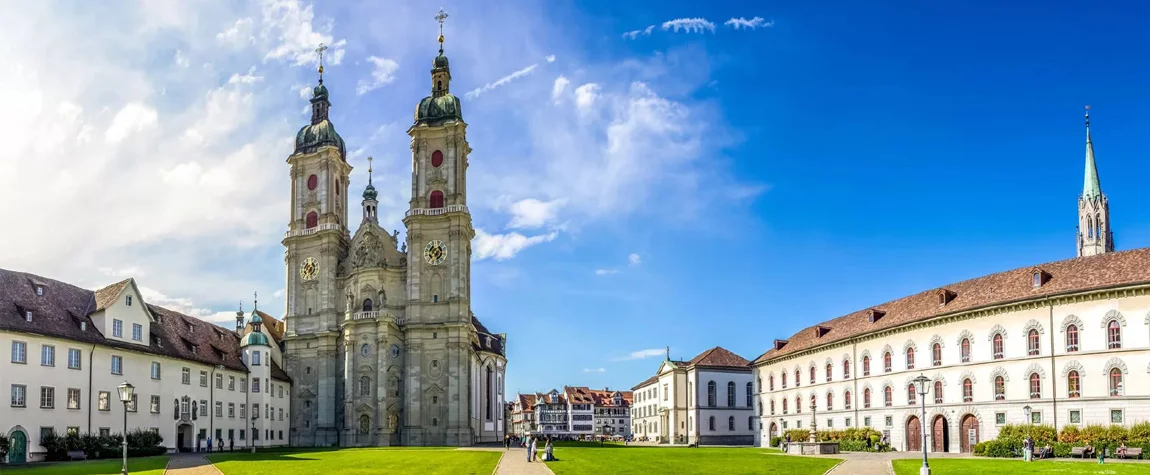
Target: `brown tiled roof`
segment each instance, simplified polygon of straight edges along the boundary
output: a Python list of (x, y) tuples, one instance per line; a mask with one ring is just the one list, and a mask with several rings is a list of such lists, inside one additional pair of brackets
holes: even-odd
[(632, 390), (636, 390), (641, 387), (651, 384), (657, 381), (659, 376), (658, 375), (654, 375), (640, 383), (636, 385), (631, 388)]
[[(234, 332), (184, 314), (153, 305), (146, 305), (156, 319), (150, 326), (150, 334), (147, 345), (127, 343), (105, 338), (89, 317), (98, 307), (97, 294), (100, 293), (113, 301), (130, 281), (124, 281), (95, 292), (55, 280), (15, 271), (0, 269), (0, 329), (59, 338), (198, 362), (209, 365), (222, 365), (230, 369), (246, 372), (247, 368), (240, 359), (239, 337)], [(44, 296), (37, 296), (31, 281), (44, 285)], [(33, 310), (33, 322), (26, 322), (22, 310)], [(87, 323), (87, 330), (81, 330), (81, 323)], [(196, 345), (196, 352), (192, 352), (192, 345)]]
[(131, 279), (129, 278), (124, 280), (97, 290), (94, 296), (96, 304), (94, 311), (100, 311), (105, 309), (112, 305), (123, 290), (130, 283)]
[[(613, 391), (608, 389), (598, 390), (593, 389), (589, 391), (595, 402), (593, 403), (597, 406), (616, 407), (627, 407), (631, 405), (633, 393), (630, 391)], [(618, 406), (614, 405), (614, 395), (616, 392), (620, 393), (622, 400), (622, 404)]]
[(564, 393), (567, 400), (572, 404), (594, 404), (595, 401), (588, 387), (578, 387), (564, 386)]
[[(1132, 250), (1070, 259), (1001, 272), (929, 290), (854, 312), (802, 330), (790, 337), (781, 348), (771, 348), (755, 360), (754, 364), (764, 363), (778, 357), (867, 334), (949, 314), (1073, 293), (1150, 283), (1150, 247)], [(1033, 286), (1034, 272), (1043, 272), (1044, 283), (1038, 287)], [(873, 309), (878, 319), (872, 323), (868, 316)], [(940, 305), (940, 294), (946, 297), (946, 305)], [(817, 337), (815, 329), (820, 326), (824, 328)]]
[(272, 360), (271, 371), (271, 378), (273, 379), (290, 383), (292, 381), (290, 377), (279, 365), (279, 364)]
[(534, 394), (519, 394), (518, 397), (520, 405), (523, 411), (532, 411), (535, 405), (536, 397)]
[(698, 355), (688, 362), (689, 366), (723, 367), (732, 368), (746, 368), (751, 362), (721, 347), (717, 346)]

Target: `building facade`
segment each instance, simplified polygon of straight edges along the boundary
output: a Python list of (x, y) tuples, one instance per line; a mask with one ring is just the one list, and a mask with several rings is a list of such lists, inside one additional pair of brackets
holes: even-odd
[[(9, 397), (0, 407), (0, 431), (10, 438), (9, 463), (43, 460), (47, 453), (40, 440), (49, 433), (64, 435), (68, 433), (122, 434), (126, 410), (127, 428), (157, 431), (170, 451), (205, 448), (208, 437), (236, 448), (286, 446), (289, 434), (291, 381), (282, 368), (275, 328), (260, 327), (261, 313), (254, 312), (246, 325), (240, 312), (234, 331), (145, 302), (132, 278), (95, 291), (31, 274), (0, 269), (0, 346), (9, 350), (9, 356), (0, 361), (0, 385)], [(126, 381), (135, 387), (135, 400), (125, 405), (119, 399), (117, 387)]]
[[(882, 431), (897, 450), (921, 451), (924, 440), (928, 450), (939, 452), (970, 452), (977, 442), (995, 438), (1003, 424), (1050, 424), (1060, 431), (1068, 425), (1109, 424), (1127, 425), (1150, 419), (1150, 379), (1142, 374), (1150, 370), (1150, 248), (1114, 253), (1107, 199), (1101, 191), (1088, 128), (1085, 187), (1079, 201), (1078, 258), (1007, 271), (937, 288), (865, 309), (807, 328), (775, 344), (754, 362), (758, 413), (761, 421), (757, 444), (764, 445), (787, 429), (869, 427)], [(929, 379), (925, 397), (914, 391), (913, 380), (921, 375)], [(922, 420), (923, 397), (927, 414)]]
[(749, 361), (721, 347), (714, 347), (687, 361), (664, 360), (656, 374), (633, 388), (635, 400), (631, 430), (638, 439), (664, 443), (712, 445), (749, 445), (753, 443), (757, 429), (754, 407), (754, 391)]
[(512, 404), (513, 433), (521, 438), (529, 435), (565, 439), (601, 436), (629, 436), (632, 396), (630, 391), (613, 391), (608, 388), (597, 390), (586, 387), (565, 386), (562, 392), (554, 389), (546, 393), (520, 394)]
[(376, 191), (370, 180), (362, 195), (362, 219), (353, 237), (349, 230), (349, 176), (353, 167), (347, 163), (346, 146), (329, 118), (329, 91), (323, 83), (321, 65), (319, 84), (313, 89), (311, 123), (298, 131), (294, 151), (289, 157), (291, 198), (289, 229), (283, 241), (287, 271), (285, 370), (293, 377), (291, 445), (301, 446), (469, 445), (502, 440), (504, 433), (505, 334), (491, 333), (471, 311), (471, 240), (475, 234), (467, 204), (467, 171), (470, 151), (459, 99), (450, 93), (451, 75), (441, 33), (439, 55), (434, 58), (431, 73), (431, 94), (419, 101), (411, 127), (412, 195), (405, 218), (406, 238), (401, 242), (398, 230), (389, 233), (378, 224)]

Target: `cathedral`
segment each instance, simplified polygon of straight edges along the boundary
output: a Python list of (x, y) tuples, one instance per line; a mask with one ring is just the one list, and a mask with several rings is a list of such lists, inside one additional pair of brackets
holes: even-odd
[(362, 195), (362, 216), (354, 235), (350, 235), (347, 147), (329, 118), (329, 91), (323, 83), (322, 46), (318, 85), (313, 89), (311, 123), (298, 130), (293, 153), (287, 158), (291, 180), (290, 226), (285, 236), (286, 296), (285, 370), (292, 377), (290, 446), (463, 446), (503, 440), (504, 426), (505, 334), (491, 333), (472, 313), (470, 295), (471, 240), (475, 234), (467, 205), (467, 170), (470, 151), (459, 99), (450, 92), (451, 72), (443, 48), (443, 20), (447, 15), (440, 11), (439, 52), (430, 71), (431, 94), (419, 101), (409, 130), (412, 168), (411, 200), (403, 221), (406, 230), (402, 243), (399, 230), (389, 232), (378, 223), (376, 191), (370, 179)]

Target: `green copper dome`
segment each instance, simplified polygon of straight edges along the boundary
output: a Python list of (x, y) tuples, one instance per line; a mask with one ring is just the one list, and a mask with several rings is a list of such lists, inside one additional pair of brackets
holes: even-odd
[(303, 127), (297, 133), (294, 153), (311, 153), (325, 146), (332, 146), (337, 147), (341, 158), (346, 159), (346, 144), (336, 131), (328, 116), (330, 106), (328, 89), (323, 84), (322, 79), (313, 90), (313, 97), (310, 101), (312, 105), (312, 117), (311, 124)]
[(325, 85), (324, 86), (321, 81), (313, 90), (313, 98), (320, 98), (327, 99), (329, 95), (328, 90)]
[(377, 192), (373, 185), (369, 183), (365, 189), (363, 193), (363, 198), (366, 200), (377, 200)]
[(449, 67), (449, 62), (447, 57), (443, 55), (441, 50), (439, 55), (434, 59), (433, 65), (435, 69), (445, 69)]
[(243, 337), (241, 341), (241, 346), (249, 346), (253, 345), (262, 346), (271, 346), (270, 342), (267, 336), (261, 332), (251, 332)]
[(461, 103), (457, 97), (449, 93), (445, 93), (438, 96), (429, 96), (422, 99), (417, 107), (415, 114), (415, 119), (416, 123), (426, 123), (430, 125), (436, 125), (450, 119), (462, 120)]

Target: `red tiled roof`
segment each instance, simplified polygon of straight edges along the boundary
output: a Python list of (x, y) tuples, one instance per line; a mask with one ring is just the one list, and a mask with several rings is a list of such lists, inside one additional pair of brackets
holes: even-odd
[(123, 290), (131, 282), (130, 278), (102, 288), (95, 291), (94, 296), (96, 304), (94, 311), (100, 311), (105, 309), (112, 305)]
[(739, 356), (722, 347), (716, 346), (696, 356), (687, 363), (690, 366), (725, 367), (746, 368), (750, 362), (746, 359)]
[[(1006, 271), (936, 288), (864, 309), (803, 329), (786, 340), (780, 348), (771, 348), (756, 359), (753, 364), (760, 364), (782, 356), (875, 332), (951, 314), (1012, 303), (1081, 292), (1150, 283), (1150, 247), (1070, 259)], [(1037, 288), (1033, 285), (1035, 272), (1043, 272), (1043, 284)], [(869, 317), (873, 310), (878, 319), (872, 323)], [(946, 303), (940, 306), (940, 295), (945, 297)], [(816, 336), (815, 329), (820, 326), (824, 328)]]
[(578, 387), (564, 386), (564, 392), (567, 400), (572, 404), (594, 404), (594, 400), (588, 387)]

